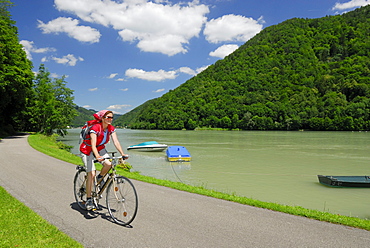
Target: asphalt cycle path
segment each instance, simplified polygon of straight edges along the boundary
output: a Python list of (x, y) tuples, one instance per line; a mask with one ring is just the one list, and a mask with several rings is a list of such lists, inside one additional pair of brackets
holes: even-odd
[[(316, 247), (369, 247), (370, 241), (370, 232), (368, 231), (309, 219), (212, 198), (137, 181), (133, 181), (139, 195), (139, 207), (137, 215), (131, 226), (126, 227), (115, 224), (110, 218), (108, 211), (105, 207), (97, 216), (90, 216), (86, 211), (80, 210), (75, 202), (73, 191), (73, 180), (76, 170), (75, 165), (61, 161), (43, 154), (30, 147), (27, 141), (27, 135), (20, 135), (7, 138), (0, 142), (0, 185), (15, 197), (24, 203), (49, 222), (74, 239), (81, 243), (85, 247), (172, 247), (176, 248), (189, 247)], [(104, 199), (101, 203), (105, 206)]]

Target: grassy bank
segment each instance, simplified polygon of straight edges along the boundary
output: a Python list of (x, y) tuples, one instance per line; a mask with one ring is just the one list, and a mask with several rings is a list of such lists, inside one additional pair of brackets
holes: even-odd
[[(4, 188), (0, 187), (0, 247), (83, 247), (83, 246), (49, 223), (36, 213), (8, 193)], [(54, 141), (54, 149), (49, 149), (51, 150), (59, 151)], [(48, 145), (52, 144), (50, 139)], [(42, 142), (46, 143), (46, 138)], [(44, 136), (38, 136), (41, 138)]]
[(19, 201), (14, 198), (4, 189), (0, 187), (0, 243), (0, 247), (83, 247), (83, 246), (56, 228)]
[[(117, 172), (130, 178), (175, 189), (203, 195), (221, 199), (236, 202), (242, 204), (273, 210), (299, 216), (302, 216), (322, 221), (370, 230), (370, 221), (368, 220), (352, 217), (345, 216), (307, 209), (299, 206), (292, 206), (282, 205), (275, 203), (264, 202), (244, 197), (237, 196), (211, 190), (201, 186), (197, 187), (188, 185), (178, 182), (174, 182), (166, 180), (163, 180), (141, 175), (139, 173), (125, 172), (123, 170)], [(81, 164), (81, 159), (65, 150), (59, 148), (64, 146), (60, 144), (56, 145), (55, 138), (46, 137), (41, 135), (31, 135), (29, 138), (29, 142), (32, 147), (46, 154), (74, 164)]]

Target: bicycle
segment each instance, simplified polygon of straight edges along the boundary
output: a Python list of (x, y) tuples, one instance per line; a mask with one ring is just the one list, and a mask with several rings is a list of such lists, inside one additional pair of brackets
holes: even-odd
[[(99, 208), (99, 201), (102, 197), (103, 192), (107, 189), (106, 198), (106, 205), (110, 215), (116, 224), (124, 225), (128, 225), (133, 221), (136, 216), (138, 208), (138, 199), (136, 190), (132, 182), (126, 177), (116, 174), (116, 168), (118, 159), (126, 159), (122, 157), (114, 157), (115, 152), (109, 152), (113, 155), (109, 158), (112, 163), (112, 166), (109, 172), (104, 178), (107, 178), (104, 184), (100, 189), (100, 182), (104, 179), (102, 179), (97, 182), (94, 178), (94, 184), (92, 188), (92, 198), (96, 208), (91, 211), (95, 212), (102, 209)], [(74, 193), (77, 204), (81, 209), (86, 210), (86, 206), (85, 206), (87, 199), (86, 188), (87, 174), (85, 166), (80, 165), (76, 167), (77, 171), (74, 180)], [(93, 161), (97, 163), (97, 160)]]

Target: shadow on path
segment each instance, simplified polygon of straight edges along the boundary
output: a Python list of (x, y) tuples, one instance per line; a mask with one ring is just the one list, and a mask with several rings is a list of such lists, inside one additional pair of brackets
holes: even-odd
[[(22, 138), (24, 136), (29, 135), (29, 133), (18, 133), (13, 135), (5, 137), (0, 137), (1, 138), (4, 140), (11, 139), (15, 139)], [(0, 141), (1, 143), (1, 139)]]
[[(104, 209), (107, 210), (107, 208), (99, 204), (100, 210), (96, 211), (89, 211), (81, 209), (76, 202), (74, 202), (70, 204), (71, 209), (72, 209), (78, 212), (82, 215), (83, 215), (85, 219), (94, 219), (100, 216), (101, 218), (109, 221), (112, 223), (119, 225), (119, 224), (115, 222), (107, 212), (99, 212)], [(133, 228), (133, 226), (129, 225), (120, 225), (120, 226), (128, 228)]]

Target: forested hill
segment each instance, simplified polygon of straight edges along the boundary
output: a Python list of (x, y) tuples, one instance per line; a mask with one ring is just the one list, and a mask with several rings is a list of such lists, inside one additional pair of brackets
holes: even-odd
[[(91, 109), (86, 109), (82, 107), (75, 105), (74, 108), (76, 110), (77, 114), (72, 121), (70, 125), (70, 126), (75, 127), (81, 127), (88, 121), (94, 119), (93, 114), (94, 114), (98, 111), (97, 110)], [(123, 115), (117, 114), (114, 116), (119, 118), (119, 117)], [(116, 127), (115, 121), (113, 123)]]
[(250, 130), (296, 130), (300, 129), (323, 130), (369, 130), (370, 90), (370, 5), (342, 15), (325, 17), (317, 19), (291, 19), (277, 25), (268, 27), (231, 54), (175, 89), (156, 99), (152, 100), (138, 111), (134, 108), (135, 118), (131, 112), (120, 118), (123, 123), (128, 116), (131, 116), (127, 123), (133, 128), (152, 129), (193, 129), (197, 127), (211, 127)]
[(73, 120), (71, 124), (71, 126), (76, 127), (82, 127), (86, 122), (87, 121), (93, 119), (93, 114), (97, 112), (98, 111), (91, 109), (86, 109), (82, 107), (75, 105), (74, 107), (77, 113), (78, 113)]

